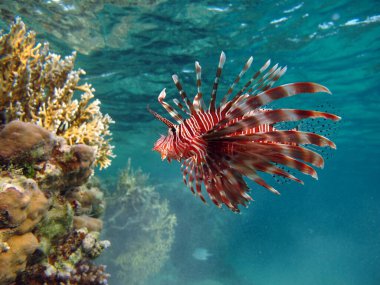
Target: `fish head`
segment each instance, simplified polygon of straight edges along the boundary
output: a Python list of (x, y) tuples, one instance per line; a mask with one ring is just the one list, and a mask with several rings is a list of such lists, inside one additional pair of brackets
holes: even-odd
[(167, 126), (168, 126), (168, 134), (167, 136), (161, 135), (161, 137), (156, 141), (154, 145), (153, 150), (158, 152), (161, 154), (161, 158), (162, 160), (166, 159), (170, 162), (173, 159), (180, 161), (181, 157), (175, 150), (175, 138), (177, 134), (178, 130), (178, 125), (176, 125), (149, 108), (149, 106), (147, 106), (148, 111), (157, 119), (162, 122)]
[(161, 137), (156, 141), (154, 145), (153, 150), (159, 152), (162, 160), (166, 159), (170, 162), (172, 159), (176, 160), (180, 160), (180, 159), (179, 155), (175, 152), (174, 143), (174, 139), (176, 134), (176, 130), (175, 126), (173, 126), (168, 129), (168, 134), (167, 136), (161, 135)]

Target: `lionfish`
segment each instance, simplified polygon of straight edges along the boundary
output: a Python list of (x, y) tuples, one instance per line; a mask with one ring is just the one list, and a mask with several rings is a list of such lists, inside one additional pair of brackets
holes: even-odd
[(311, 145), (336, 149), (336, 145), (326, 137), (312, 132), (305, 132), (294, 128), (285, 130), (275, 128), (277, 123), (319, 118), (336, 121), (340, 120), (339, 116), (329, 113), (312, 110), (288, 109), (269, 109), (264, 106), (278, 99), (304, 93), (331, 93), (327, 88), (317, 83), (307, 82), (291, 83), (272, 88), (275, 82), (285, 73), (287, 68), (276, 65), (270, 68), (270, 59), (265, 63), (233, 97), (229, 99), (235, 87), (252, 64), (253, 57), (249, 58), (243, 68), (218, 104), (216, 100), (218, 85), (226, 57), (222, 51), (213, 85), (209, 106), (205, 105), (201, 88), (201, 65), (195, 61), (197, 93), (192, 102), (184, 91), (177, 75), (171, 76), (183, 102), (173, 99), (176, 109), (165, 101), (166, 91), (162, 90), (158, 97), (159, 102), (176, 122), (174, 123), (148, 108), (149, 112), (168, 127), (168, 135), (159, 137), (153, 149), (161, 154), (162, 161), (166, 158), (169, 162), (173, 159), (182, 162), (181, 170), (185, 184), (205, 202), (202, 190), (203, 185), (213, 203), (219, 207), (224, 204), (232, 211), (239, 212), (239, 205), (246, 206), (253, 199), (248, 195), (249, 189), (244, 179), (246, 177), (275, 194), (280, 193), (261, 177), (259, 173), (265, 173), (302, 183), (304, 182), (287, 171), (284, 167), (293, 169), (317, 179), (316, 167), (323, 168), (324, 160), (320, 154), (304, 146)]

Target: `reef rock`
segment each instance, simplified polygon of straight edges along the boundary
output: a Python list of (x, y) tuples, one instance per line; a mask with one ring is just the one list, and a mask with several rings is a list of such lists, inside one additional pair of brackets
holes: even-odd
[(23, 235), (16, 235), (9, 238), (7, 242), (9, 246), (9, 251), (0, 254), (0, 285), (7, 285), (12, 283), (16, 279), (17, 274), (25, 270), (27, 259), (36, 249), (38, 246), (38, 241), (35, 236), (31, 233), (27, 233)]
[(0, 177), (0, 229), (3, 230), (8, 228), (9, 230), (18, 234), (23, 234), (32, 230), (37, 223), (42, 219), (48, 208), (49, 204), (48, 200), (40, 190), (34, 180), (28, 179), (23, 176), (7, 177)]
[(52, 155), (44, 165), (41, 165), (41, 169), (37, 174), (36, 179), (42, 189), (54, 191), (65, 191), (83, 184), (87, 182), (88, 178), (93, 174), (93, 163), (94, 165), (96, 151), (94, 147), (81, 144), (69, 146), (64, 140), (60, 140), (59, 144), (53, 151)]
[(0, 285), (9, 283), (14, 280), (17, 274), (25, 269), (27, 258), (30, 257), (38, 246), (38, 242), (32, 231), (44, 216), (48, 209), (49, 205), (49, 201), (40, 190), (34, 180), (25, 178), (24, 176), (16, 176), (10, 177), (3, 174), (0, 178), (0, 242), (1, 246), (0, 257)]
[(55, 141), (54, 136), (48, 131), (41, 127), (31, 123), (27, 123), (19, 121), (13, 121), (8, 124), (7, 123), (1, 131), (0, 129), (0, 163), (17, 163), (21, 161), (25, 163), (32, 163), (37, 161), (46, 160), (51, 154)]
[(84, 185), (75, 188), (71, 191), (66, 194), (67, 199), (75, 206), (75, 214), (79, 216), (81, 215), (85, 215), (97, 218), (103, 214), (105, 207), (105, 200), (103, 192), (96, 185), (92, 185), (93, 179), (92, 177), (89, 182)]
[(75, 229), (87, 228), (90, 231), (100, 232), (101, 231), (103, 227), (103, 223), (102, 220), (95, 218), (90, 217), (85, 215), (81, 216), (74, 216), (73, 220), (73, 224)]
[(64, 139), (55, 135), (43, 128), (34, 124), (18, 121), (12, 121), (4, 126), (0, 133), (0, 164), (22, 169), (30, 175), (35, 173), (36, 179), (42, 190), (53, 190), (60, 191), (79, 186), (85, 183), (93, 172), (93, 165), (96, 158), (96, 148), (85, 144), (68, 145)]

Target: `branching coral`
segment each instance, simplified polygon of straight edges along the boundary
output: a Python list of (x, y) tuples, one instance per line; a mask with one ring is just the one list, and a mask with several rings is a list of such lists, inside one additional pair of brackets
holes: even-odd
[(127, 168), (121, 172), (116, 187), (116, 192), (106, 194), (107, 202), (105, 224), (107, 235), (116, 239), (123, 237), (122, 242), (119, 240), (111, 240), (113, 245), (109, 254), (113, 254), (114, 262), (113, 267), (117, 274), (117, 278), (124, 284), (132, 285), (139, 284), (155, 273), (159, 271), (166, 261), (175, 237), (176, 215), (170, 212), (169, 206), (167, 200), (161, 200), (159, 195), (153, 186), (148, 184), (148, 176), (141, 171), (133, 171), (129, 160)]
[[(16, 119), (37, 124), (54, 133), (65, 138), (70, 145), (80, 143), (96, 147), (96, 163), (101, 168), (109, 166), (111, 157), (114, 157), (110, 143), (111, 134), (109, 128), (112, 121), (111, 117), (100, 112), (100, 100), (90, 102), (94, 95), (94, 90), (89, 83), (79, 84), (80, 76), (86, 73), (82, 69), (74, 70), (75, 52), (71, 55), (63, 58), (59, 55), (50, 52), (48, 44), (36, 44), (35, 32), (27, 32), (24, 23), (18, 18), (11, 27), (9, 33), (0, 35), (0, 93), (0, 111), (6, 111), (6, 118), (8, 122)], [(79, 100), (74, 98), (80, 97), (78, 93), (82, 93)]]

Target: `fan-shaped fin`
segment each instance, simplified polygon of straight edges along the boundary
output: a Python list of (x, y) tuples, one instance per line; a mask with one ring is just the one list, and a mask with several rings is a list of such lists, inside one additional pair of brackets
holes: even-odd
[(220, 78), (226, 58), (225, 54), (222, 50), (220, 57), (219, 62), (214, 81), (213, 88), (211, 94), (210, 104), (209, 109), (210, 112), (215, 112), (216, 104), (216, 95)]
[(204, 138), (208, 138), (226, 136), (231, 134), (263, 125), (269, 125), (274, 124), (279, 122), (292, 121), (296, 121), (308, 118), (323, 118), (336, 121), (341, 119), (339, 117), (330, 113), (309, 110), (287, 109), (278, 109), (274, 110), (267, 110), (259, 112), (256, 112), (250, 116), (241, 119), (229, 125), (226, 125), (216, 130), (215, 127), (204, 136)]
[[(240, 135), (224, 137), (223, 138), (224, 141), (236, 142), (240, 141), (251, 142), (269, 142), (287, 144), (312, 144), (323, 147), (328, 146), (336, 150), (336, 144), (324, 136), (318, 134), (293, 130), (275, 130), (277, 131), (272, 131), (260, 133), (256, 133), (248, 135)], [(204, 137), (207, 138), (207, 136)], [(212, 141), (212, 139), (209, 140)]]
[(197, 90), (197, 94), (194, 99), (193, 102), (194, 109), (198, 112), (202, 112), (205, 108), (205, 105), (203, 99), (203, 95), (201, 91), (201, 67), (197, 61), (195, 62), (196, 78)]
[(239, 101), (239, 104), (235, 104), (233, 108), (228, 112), (226, 114), (225, 118), (216, 125), (214, 129), (217, 129), (219, 126), (224, 125), (234, 119), (243, 116), (247, 113), (251, 111), (259, 108), (271, 102), (279, 99), (296, 95), (303, 93), (312, 93), (323, 92), (331, 94), (331, 92), (325, 87), (319, 84), (308, 82), (301, 82), (299, 83), (294, 83), (282, 85), (265, 91), (261, 93), (256, 96), (248, 96)]
[(164, 100), (166, 96), (166, 89), (163, 89), (159, 95), (158, 98), (159, 103), (164, 107), (171, 117), (173, 117), (179, 124), (183, 123), (183, 119), (181, 115), (170, 105), (164, 101)]
[(223, 107), (226, 103), (230, 94), (232, 93), (234, 88), (238, 82), (239, 82), (242, 77), (250, 67), (253, 61), (253, 57), (251, 56), (247, 61), (239, 74), (229, 88), (227, 92), (223, 97), (221, 101), (220, 105), (223, 109)]
[(175, 73), (173, 76), (172, 74), (172, 78), (180, 95), (184, 102), (191, 114), (192, 114), (196, 113), (192, 103), (191, 102), (188, 98), (187, 95), (183, 89), (178, 77)]
[(318, 179), (317, 173), (314, 168), (306, 164), (287, 155), (279, 154), (275, 154), (273, 155), (267, 155), (267, 158), (274, 162), (284, 165), (291, 168), (296, 169), (303, 173), (307, 175), (309, 175), (316, 179)]

